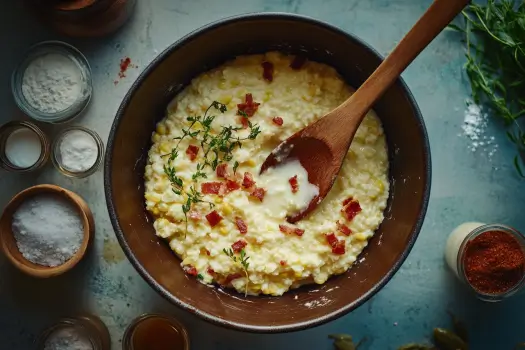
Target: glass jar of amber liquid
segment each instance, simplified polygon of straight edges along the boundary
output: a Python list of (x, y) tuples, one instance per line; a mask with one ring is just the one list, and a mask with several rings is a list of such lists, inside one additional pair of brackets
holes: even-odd
[(129, 325), (124, 334), (122, 343), (123, 345), (122, 350), (189, 350), (190, 346), (189, 338), (185, 327), (174, 318), (167, 316), (155, 314), (146, 314), (137, 318)]
[(38, 338), (36, 342), (36, 350), (42, 350), (52, 348), (65, 343), (77, 348), (95, 350), (111, 350), (111, 341), (108, 329), (102, 321), (97, 316), (91, 315), (82, 315), (79, 316), (62, 319), (52, 326), (44, 330)]
[(76, 37), (95, 37), (107, 35), (117, 30), (129, 19), (132, 14), (137, 1), (135, 0), (26, 0), (30, 8), (38, 18), (57, 31), (66, 35)]

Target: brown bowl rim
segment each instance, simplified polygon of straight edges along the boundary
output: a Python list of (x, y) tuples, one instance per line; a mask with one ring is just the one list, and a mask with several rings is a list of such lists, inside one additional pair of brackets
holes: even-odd
[(358, 299), (334, 312), (306, 321), (277, 326), (258, 326), (230, 321), (214, 316), (178, 299), (154, 280), (134, 255), (129, 246), (120, 227), (113, 201), (113, 190), (111, 180), (112, 151), (115, 140), (115, 135), (129, 103), (138, 88), (156, 67), (172, 53), (187, 42), (218, 27), (236, 22), (263, 19), (284, 19), (308, 23), (347, 37), (383, 61), (383, 56), (363, 40), (357, 36), (323, 21), (306, 16), (280, 12), (259, 12), (237, 15), (218, 20), (197, 29), (182, 37), (159, 54), (143, 71), (131, 86), (121, 103), (117, 112), (109, 133), (104, 164), (104, 186), (107, 206), (111, 222), (118, 240), (125, 254), (140, 275), (153, 289), (170, 302), (213, 324), (242, 331), (258, 333), (274, 333), (298, 331), (320, 325), (336, 319), (354, 310), (366, 302), (387, 284), (404, 262), (412, 249), (422, 227), (426, 213), (430, 196), (431, 182), (431, 159), (429, 139), (422, 115), (413, 95), (401, 76), (397, 81), (401, 86), (409, 102), (413, 108), (423, 141), (424, 162), (426, 166), (426, 180), (420, 211), (405, 250), (389, 271), (375, 286)]
[[(92, 214), (89, 208), (83, 199), (75, 193), (59, 186), (48, 184), (42, 184), (27, 188), (16, 194), (8, 203), (5, 207), (0, 220), (0, 246), (4, 254), (11, 264), (21, 271), (31, 276), (39, 278), (47, 278), (60, 275), (70, 270), (79, 263), (85, 254), (89, 245), (92, 240), (94, 225)], [(53, 193), (61, 196), (73, 204), (81, 216), (84, 227), (82, 243), (77, 252), (68, 260), (64, 263), (55, 267), (41, 266), (38, 269), (31, 266), (36, 264), (31, 262), (22, 256), (25, 263), (22, 263), (14, 257), (8, 248), (5, 239), (5, 235), (12, 235), (12, 231), (6, 232), (1, 229), (6, 221), (10, 223), (12, 218), (7, 215), (12, 212), (28, 198), (39, 193), (44, 192)]]

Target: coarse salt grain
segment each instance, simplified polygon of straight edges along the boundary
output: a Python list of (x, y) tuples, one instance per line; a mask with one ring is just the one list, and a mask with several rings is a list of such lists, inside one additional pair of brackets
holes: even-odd
[(60, 143), (60, 151), (61, 163), (63, 167), (72, 172), (83, 172), (91, 169), (96, 162), (98, 157), (98, 146), (92, 135), (80, 130), (74, 130), (66, 133), (63, 137)]
[(464, 120), (462, 126), (463, 136), (467, 137), (471, 142), (467, 149), (473, 152), (481, 148), (487, 151), (490, 159), (497, 150), (498, 146), (495, 142), (495, 138), (492, 136), (487, 136), (486, 131), (488, 123), (488, 118), (487, 114), (483, 112), (482, 107), (470, 100), (466, 100), (466, 109), (464, 115)]
[(72, 327), (67, 327), (56, 331), (51, 334), (46, 341), (44, 346), (44, 350), (93, 350), (93, 345), (89, 338), (81, 331), (76, 328)]
[(45, 194), (35, 196), (23, 202), (13, 214), (12, 223), (12, 229), (19, 250), (25, 258), (36, 264), (53, 267), (65, 263), (79, 250), (83, 240), (83, 223), (75, 207), (70, 203), (58, 195)]

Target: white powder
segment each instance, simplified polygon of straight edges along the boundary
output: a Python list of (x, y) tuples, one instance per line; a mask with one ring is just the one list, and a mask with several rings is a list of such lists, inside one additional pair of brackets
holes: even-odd
[(59, 329), (50, 335), (46, 341), (44, 346), (44, 350), (93, 350), (93, 345), (89, 338), (81, 331), (73, 327), (69, 327), (67, 328)]
[(80, 130), (75, 130), (66, 133), (60, 143), (60, 151), (61, 163), (68, 171), (75, 172), (83, 172), (89, 170), (96, 163), (98, 156), (98, 146), (94, 138), (89, 134)]
[(61, 265), (72, 257), (79, 249), (83, 240), (83, 224), (76, 208), (70, 203), (57, 195), (44, 194), (33, 197), (22, 203), (14, 213), (12, 221), (12, 228), (18, 248), (24, 257), (30, 261), (37, 264), (51, 267)]
[(56, 113), (65, 110), (76, 102), (82, 94), (82, 80), (81, 71), (77, 64), (71, 59), (66, 56), (56, 53), (50, 53), (36, 58), (29, 64), (24, 73), (22, 80), (22, 91), (25, 98), (30, 105), (41, 112), (48, 113)]
[(17, 167), (22, 168), (28, 168), (35, 164), (40, 157), (42, 150), (41, 142), (37, 134), (31, 129), (25, 127), (16, 130), (9, 135), (5, 144), (5, 155), (10, 162)]
[(466, 100), (466, 109), (464, 115), (464, 119), (462, 127), (463, 135), (468, 138), (471, 142), (468, 148), (470, 151), (474, 152), (480, 148), (488, 152), (489, 159), (491, 158), (497, 150), (498, 146), (495, 142), (495, 138), (492, 136), (487, 136), (486, 133), (488, 118), (487, 114), (483, 112), (481, 106), (477, 105), (471, 100)]

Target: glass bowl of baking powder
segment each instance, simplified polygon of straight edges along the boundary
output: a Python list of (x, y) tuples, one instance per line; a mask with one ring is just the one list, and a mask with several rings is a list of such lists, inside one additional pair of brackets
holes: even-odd
[(69, 44), (58, 41), (45, 41), (30, 47), (22, 61), (14, 71), (11, 78), (11, 88), (15, 101), (20, 109), (26, 114), (37, 121), (51, 123), (59, 123), (68, 121), (81, 114), (89, 103), (92, 93), (92, 82), (90, 66), (84, 55), (78, 50)]

